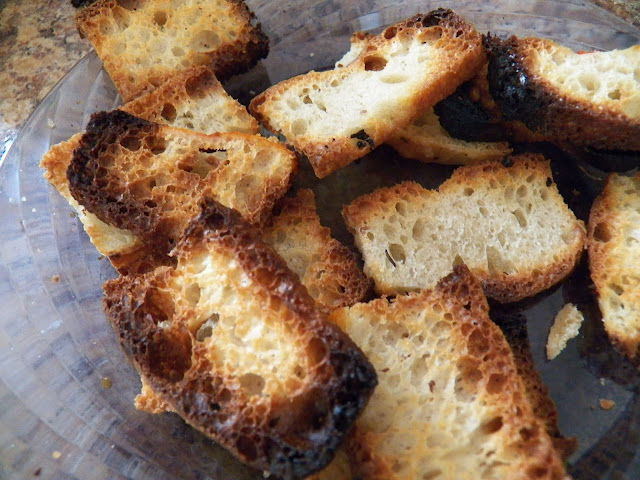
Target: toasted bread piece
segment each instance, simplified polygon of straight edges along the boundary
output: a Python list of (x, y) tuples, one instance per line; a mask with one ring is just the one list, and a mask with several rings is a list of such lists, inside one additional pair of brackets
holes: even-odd
[(469, 165), (492, 161), (499, 161), (511, 154), (512, 150), (507, 142), (471, 142), (451, 137), (439, 122), (438, 116), (434, 113), (433, 109), (429, 109), (416, 120), (400, 131), (386, 142), (404, 157), (418, 160), (424, 162), (451, 165)]
[(284, 135), (288, 143), (308, 157), (317, 176), (324, 177), (339, 168), (364, 155), (385, 141), (431, 106), (454, 91), (457, 85), (471, 77), (485, 59), (480, 36), (473, 27), (449, 10), (440, 9), (425, 15), (418, 15), (390, 27), (368, 41), (365, 50), (353, 61), (344, 67), (322, 72), (311, 72), (278, 83), (253, 99), (250, 104), (250, 111), (267, 129)]
[(237, 132), (251, 134), (259, 134), (259, 126), (256, 120), (247, 112), (246, 108), (226, 92), (211, 70), (204, 66), (196, 66), (177, 73), (156, 89), (121, 106), (120, 109), (135, 116), (149, 121), (209, 134), (217, 132)]
[[(452, 137), (442, 126), (433, 108), (429, 108), (415, 120), (392, 136), (386, 143), (392, 147), (404, 157), (418, 160), (427, 163), (436, 163), (450, 165), (466, 165), (491, 161), (499, 161), (509, 155), (512, 151), (507, 142), (470, 142)], [(350, 50), (335, 64), (336, 68), (344, 67), (355, 61), (373, 36), (364, 32), (357, 32), (350, 37)]]
[(371, 289), (371, 283), (356, 263), (356, 256), (347, 248), (332, 237), (329, 229), (321, 225), (316, 210), (314, 194), (311, 190), (298, 190), (296, 197), (284, 199), (278, 214), (274, 215), (263, 231), (263, 239), (275, 248), (288, 265), (298, 276), (318, 305), (327, 312), (337, 308), (351, 305), (364, 299)]
[(280, 144), (258, 136), (238, 133), (217, 133), (206, 135), (144, 121), (119, 110), (94, 114), (73, 155), (67, 174), (69, 192), (81, 206), (105, 223), (130, 232), (140, 240), (142, 247), (132, 252), (123, 252), (110, 258), (118, 270), (124, 273), (147, 270), (170, 260), (168, 254), (188, 223), (197, 213), (199, 200), (204, 196), (209, 196), (237, 210), (251, 223), (260, 223), (270, 215), (274, 202), (286, 192), (297, 164), (294, 154)]
[(376, 291), (386, 294), (404, 293), (432, 287), (458, 263), (465, 263), (482, 282), (486, 295), (501, 302), (512, 302), (535, 294), (557, 283), (571, 272), (581, 255), (585, 239), (584, 226), (568, 208), (553, 182), (549, 164), (541, 155), (523, 154), (509, 159), (505, 164), (496, 162), (460, 167), (437, 190), (428, 190), (413, 182), (406, 182), (359, 197), (343, 209), (343, 216), (364, 259), (364, 272), (374, 280)]
[(579, 54), (548, 39), (511, 37), (505, 41), (489, 35), (486, 42), (490, 58), (488, 76), (491, 93), (499, 105), (506, 119), (523, 122), (529, 129), (551, 140), (605, 149), (640, 150), (640, 44), (624, 50)]
[[(258, 133), (259, 129), (257, 122), (246, 110), (243, 106), (227, 94), (210, 70), (205, 67), (199, 66), (180, 72), (153, 91), (121, 106), (120, 109), (149, 121), (187, 128), (204, 133), (229, 132)], [(70, 193), (66, 173), (72, 158), (73, 151), (78, 147), (82, 134), (76, 134), (67, 141), (54, 145), (42, 158), (40, 166), (44, 171), (44, 176), (70, 204), (76, 211), (89, 237), (100, 253), (109, 258), (116, 268), (121, 270), (131, 264), (137, 256), (144, 244), (132, 232), (106, 224), (80, 206)]]
[(591, 277), (595, 285), (600, 310), (602, 314), (605, 329), (613, 343), (632, 359), (636, 359), (640, 351), (640, 173), (636, 173), (632, 178), (619, 174), (610, 175), (603, 190), (593, 204), (588, 223), (588, 252)]
[(550, 329), (546, 345), (546, 354), (548, 360), (552, 360), (562, 352), (566, 346), (568, 341), (578, 335), (580, 327), (584, 319), (582, 314), (573, 303), (567, 303), (561, 309), (554, 318), (554, 322)]
[(217, 441), (246, 463), (285, 478), (299, 478), (317, 471), (326, 465), (368, 399), (376, 383), (375, 371), (355, 344), (320, 312), (298, 279), (272, 248), (260, 239), (255, 228), (242, 221), (237, 213), (209, 199), (201, 201), (202, 213), (192, 220), (174, 251), (177, 267), (162, 267), (143, 275), (123, 276), (105, 283), (104, 308), (123, 348), (147, 384), (161, 400), (193, 426)]
[(259, 24), (252, 25), (254, 15), (241, 0), (204, 1), (130, 0), (125, 2), (114, 0), (99, 0), (76, 13), (76, 24), (80, 35), (87, 38), (94, 48), (124, 101), (128, 101), (157, 87), (174, 74), (188, 67), (196, 65), (208, 65), (220, 80), (247, 70), (268, 53), (268, 41)]
[(523, 383), (516, 370), (512, 353), (501, 331), (488, 317), (488, 307), (479, 283), (464, 266), (459, 266), (432, 290), (389, 299), (380, 299), (335, 311), (330, 316), (365, 352), (377, 371), (379, 384), (346, 443), (356, 478), (385, 480), (431, 478), (458, 480), (563, 479), (563, 466), (542, 423), (534, 414)]

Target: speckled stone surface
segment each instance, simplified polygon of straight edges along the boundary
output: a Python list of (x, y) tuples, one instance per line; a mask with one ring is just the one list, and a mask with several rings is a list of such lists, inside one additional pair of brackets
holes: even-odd
[(90, 44), (85, 40), (80, 38), (76, 30), (73, 18), (75, 11), (69, 0), (0, 0), (0, 159), (2, 157), (24, 123), (35, 107), (72, 66), (90, 50)]
[[(72, 66), (90, 50), (90, 44), (85, 40), (80, 38), (75, 28), (73, 17), (75, 12), (70, 0), (0, 0), (0, 160), (35, 107)], [(592, 0), (632, 24), (640, 26), (640, 0)]]

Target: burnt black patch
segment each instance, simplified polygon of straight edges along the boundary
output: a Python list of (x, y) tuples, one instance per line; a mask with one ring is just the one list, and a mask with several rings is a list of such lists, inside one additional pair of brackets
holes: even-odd
[(367, 147), (367, 145), (372, 149), (375, 147), (374, 142), (363, 129), (351, 135), (350, 138), (357, 139), (356, 144), (358, 148), (362, 149)]

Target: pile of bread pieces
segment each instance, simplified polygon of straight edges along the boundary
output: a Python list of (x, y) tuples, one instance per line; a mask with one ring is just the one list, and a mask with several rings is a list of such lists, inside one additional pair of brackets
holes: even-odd
[[(77, 12), (78, 31), (91, 42), (124, 102), (116, 111), (94, 113), (84, 131), (51, 148), (40, 162), (46, 179), (71, 203), (96, 249), (109, 260), (120, 275), (104, 284), (104, 309), (125, 353), (141, 375), (142, 389), (135, 406), (151, 413), (173, 412), (232, 452), (239, 460), (279, 478), (384, 479), (567, 479), (563, 462), (576, 445), (558, 432), (555, 408), (534, 367), (522, 318), (498, 321), (487, 301), (507, 304), (529, 298), (561, 282), (572, 272), (586, 248), (604, 324), (613, 343), (634, 360), (640, 345), (640, 175), (611, 174), (586, 226), (568, 207), (554, 182), (548, 159), (513, 147), (524, 139), (608, 150), (640, 151), (640, 45), (619, 51), (578, 54), (547, 39), (485, 36), (451, 10), (440, 9), (412, 17), (375, 33), (354, 32), (350, 49), (331, 70), (305, 73), (272, 86), (252, 99), (248, 110), (227, 94), (220, 82), (251, 68), (268, 53), (268, 39), (251, 11), (240, 0), (99, 0)], [(312, 190), (291, 188), (300, 162), (309, 162), (320, 180), (386, 143), (405, 157), (460, 167), (435, 191), (410, 180), (360, 196), (342, 209), (360, 255), (338, 242), (320, 222)], [(501, 141), (468, 141), (450, 136), (433, 108), (461, 89), (509, 135)]]

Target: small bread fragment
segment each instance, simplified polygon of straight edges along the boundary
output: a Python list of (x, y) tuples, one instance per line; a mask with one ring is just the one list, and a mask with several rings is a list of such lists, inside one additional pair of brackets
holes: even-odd
[(315, 199), (312, 190), (303, 189), (298, 191), (295, 197), (283, 199), (279, 212), (275, 214), (263, 230), (263, 239), (275, 248), (288, 265), (298, 276), (320, 308), (324, 309), (327, 313), (337, 308), (351, 305), (364, 299), (371, 289), (371, 283), (357, 265), (355, 255), (347, 248), (331, 236), (330, 230), (322, 226), (316, 212)]
[(311, 72), (278, 83), (253, 99), (250, 104), (250, 112), (269, 130), (283, 135), (294, 148), (308, 157), (317, 176), (321, 178), (371, 151), (440, 100), (453, 92), (458, 85), (472, 76), (485, 59), (480, 35), (473, 27), (449, 10), (440, 9), (423, 15), (418, 15), (387, 28), (381, 33), (369, 39), (363, 52), (353, 61), (344, 67), (322, 72)]
[(506, 119), (523, 122), (530, 130), (551, 140), (598, 148), (640, 151), (640, 44), (623, 50), (579, 54), (548, 39), (511, 37), (505, 41), (489, 35), (486, 42), (489, 53), (489, 63), (488, 76), (491, 94), (497, 102)]
[(631, 177), (613, 173), (609, 176), (602, 192), (595, 200), (591, 210), (588, 225), (588, 252), (591, 277), (594, 283), (605, 329), (612, 342), (631, 359), (636, 359), (640, 351), (640, 172)]
[(335, 311), (329, 317), (361, 347), (377, 370), (379, 383), (371, 399), (346, 442), (355, 478), (370, 480), (417, 479), (423, 478), (460, 480), (561, 479), (565, 476), (563, 466), (542, 423), (534, 414), (523, 383), (516, 370), (512, 353), (501, 331), (488, 317), (488, 306), (479, 283), (465, 266), (459, 266), (433, 289), (389, 299), (380, 299)]
[(403, 156), (428, 163), (435, 163), (449, 165), (469, 165), (492, 161), (500, 161), (509, 155), (512, 151), (507, 142), (471, 142), (451, 137), (447, 131), (440, 124), (438, 116), (434, 113), (433, 109), (430, 109), (386, 142)]
[(76, 24), (80, 35), (87, 38), (94, 48), (124, 101), (128, 101), (157, 87), (175, 73), (194, 65), (208, 65), (219, 80), (247, 70), (268, 53), (268, 41), (259, 24), (252, 25), (254, 15), (241, 0), (206, 1), (132, 0), (127, 1), (109, 0), (99, 0), (76, 13)]
[(377, 292), (390, 295), (434, 287), (456, 264), (464, 263), (481, 280), (486, 295), (501, 302), (512, 302), (534, 295), (558, 282), (571, 272), (581, 255), (585, 239), (584, 225), (568, 208), (553, 182), (549, 163), (539, 154), (522, 154), (502, 163), (496, 162), (460, 167), (437, 190), (428, 190), (413, 182), (406, 182), (359, 197), (342, 210), (347, 226), (354, 235), (357, 248), (362, 252), (365, 274), (373, 279)]
[(287, 190), (297, 165), (295, 155), (279, 143), (258, 136), (238, 133), (217, 133), (206, 135), (148, 122), (118, 110), (95, 114), (79, 142), (67, 171), (69, 192), (82, 207), (106, 224), (131, 232), (143, 244), (139, 250), (118, 253), (109, 257), (115, 267), (122, 273), (148, 270), (169, 260), (168, 254), (188, 223), (197, 214), (199, 200), (206, 195), (238, 211), (249, 222), (258, 224), (266, 219), (275, 203)]
[(578, 335), (580, 327), (584, 319), (582, 314), (573, 303), (566, 303), (555, 317), (548, 336), (546, 347), (547, 360), (552, 360), (564, 350), (568, 341)]
[(247, 464), (284, 478), (300, 478), (319, 470), (327, 464), (376, 385), (375, 371), (355, 344), (320, 312), (296, 276), (270, 246), (261, 241), (254, 227), (243, 222), (237, 213), (208, 198), (201, 202), (202, 212), (189, 225), (174, 251), (177, 261), (176, 267), (162, 267), (143, 275), (122, 276), (104, 283), (104, 309), (124, 350), (146, 383), (158, 397), (190, 424), (218, 442)]

